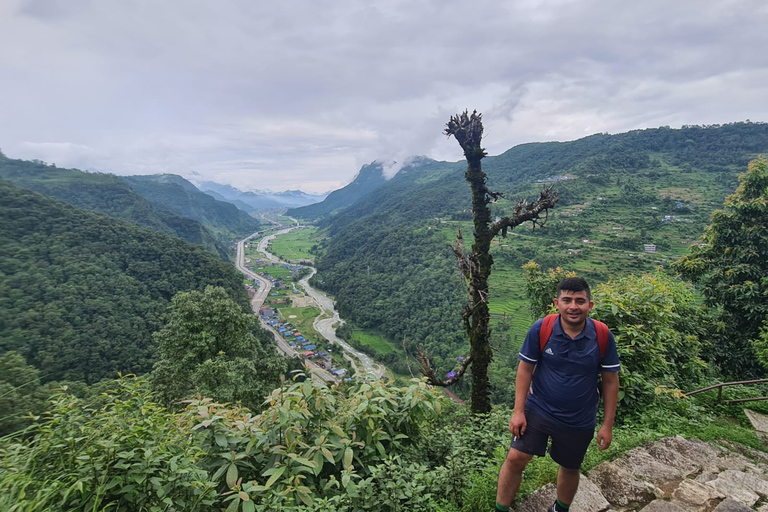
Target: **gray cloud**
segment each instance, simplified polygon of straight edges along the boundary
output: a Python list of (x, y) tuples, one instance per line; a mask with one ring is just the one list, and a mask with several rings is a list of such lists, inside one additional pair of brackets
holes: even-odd
[(0, 146), (10, 157), (43, 159), (60, 165), (130, 174), (169, 172), (232, 184), (241, 188), (325, 190), (339, 187), (352, 178), (361, 164), (377, 159), (402, 164), (408, 156), (419, 154), (452, 161), (462, 158), (457, 145), (440, 134), (449, 116), (468, 107), (485, 113), (486, 145), (493, 155), (521, 142), (572, 139), (598, 132), (614, 132), (656, 126), (768, 119), (765, 97), (768, 74), (768, 4), (761, 0), (615, 2), (611, 0), (476, 0), (393, 0), (355, 3), (326, 0), (307, 2), (209, 2), (128, 0), (96, 2), (27, 0), (0, 4), (0, 54)]

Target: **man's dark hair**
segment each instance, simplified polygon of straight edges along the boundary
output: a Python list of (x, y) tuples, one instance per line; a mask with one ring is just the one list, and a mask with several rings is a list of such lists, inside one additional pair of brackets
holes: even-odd
[(574, 277), (564, 279), (558, 284), (557, 291), (557, 297), (559, 298), (563, 290), (573, 292), (577, 292), (586, 291), (587, 299), (591, 301), (591, 292), (588, 283), (582, 278)]

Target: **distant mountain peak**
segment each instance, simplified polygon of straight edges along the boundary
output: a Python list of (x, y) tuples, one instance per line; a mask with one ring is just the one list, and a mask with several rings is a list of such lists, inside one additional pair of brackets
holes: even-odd
[(317, 203), (325, 199), (328, 194), (311, 194), (298, 190), (292, 190), (276, 192), (258, 190), (250, 191), (243, 191), (232, 186), (209, 181), (201, 181), (196, 184), (200, 190), (213, 193), (218, 197), (234, 204), (240, 208), (246, 208), (250, 210), (265, 209), (294, 208)]

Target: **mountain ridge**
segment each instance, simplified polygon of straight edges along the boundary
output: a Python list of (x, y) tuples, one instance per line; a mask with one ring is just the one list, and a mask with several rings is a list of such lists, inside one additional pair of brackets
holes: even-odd
[[(522, 226), (492, 245), (492, 254), (496, 263), (492, 280), (491, 312), (499, 315), (514, 311), (520, 320), (520, 330), (528, 320), (524, 304), (524, 282), (520, 267), (532, 259), (545, 268), (566, 267), (595, 282), (634, 271), (650, 271), (684, 255), (703, 232), (711, 214), (736, 187), (738, 174), (746, 171), (748, 161), (768, 150), (768, 123), (735, 123), (710, 127), (691, 127), (675, 130), (663, 127), (613, 135), (598, 134), (575, 141), (518, 145), (495, 157), (487, 157), (482, 161), (489, 188), (505, 196), (492, 205), (492, 216), (511, 215), (519, 198), (535, 198), (543, 186), (554, 186), (561, 200), (550, 214), (547, 229), (528, 230)], [(444, 362), (449, 370), (461, 350), (464, 338), (458, 313), (464, 300), (454, 257), (448, 243), (454, 243), (458, 229), (462, 229), (465, 247), (471, 243), (472, 225), (470, 189), (464, 178), (466, 162), (433, 162), (407, 169), (348, 206), (316, 222), (329, 236), (319, 245), (317, 285), (335, 297), (340, 315), (358, 327), (376, 329), (401, 347), (403, 338), (428, 350), (437, 368)]]
[(260, 224), (258, 220), (239, 209), (231, 203), (219, 200), (201, 191), (192, 183), (180, 176), (171, 174), (159, 175), (123, 176), (119, 178), (125, 182), (137, 193), (149, 201), (152, 206), (160, 210), (164, 210), (193, 219), (199, 222), (218, 238), (229, 242), (246, 236), (260, 229)]
[(216, 194), (217, 198), (231, 203), (248, 212), (261, 209), (273, 209), (297, 207), (308, 205), (321, 201), (325, 198), (327, 194), (309, 194), (300, 190), (289, 190), (280, 192), (254, 191), (242, 191), (232, 186), (210, 181), (200, 181), (195, 184), (203, 192)]
[(4, 178), (19, 186), (88, 210), (96, 211), (171, 235), (202, 246), (218, 255), (225, 260), (229, 258), (226, 246), (220, 244), (212, 234), (197, 221), (166, 210), (159, 210), (151, 205), (149, 201), (132, 190), (128, 184), (115, 175), (103, 173), (88, 173), (75, 169), (60, 168), (37, 161), (27, 161), (7, 158), (0, 153), (0, 178)]

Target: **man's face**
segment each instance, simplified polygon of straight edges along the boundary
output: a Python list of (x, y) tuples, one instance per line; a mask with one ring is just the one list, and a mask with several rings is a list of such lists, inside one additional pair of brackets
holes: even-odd
[(586, 291), (575, 292), (566, 290), (562, 290), (560, 296), (553, 301), (561, 316), (561, 320), (566, 324), (574, 328), (578, 328), (583, 325), (592, 308), (594, 303), (588, 299)]

